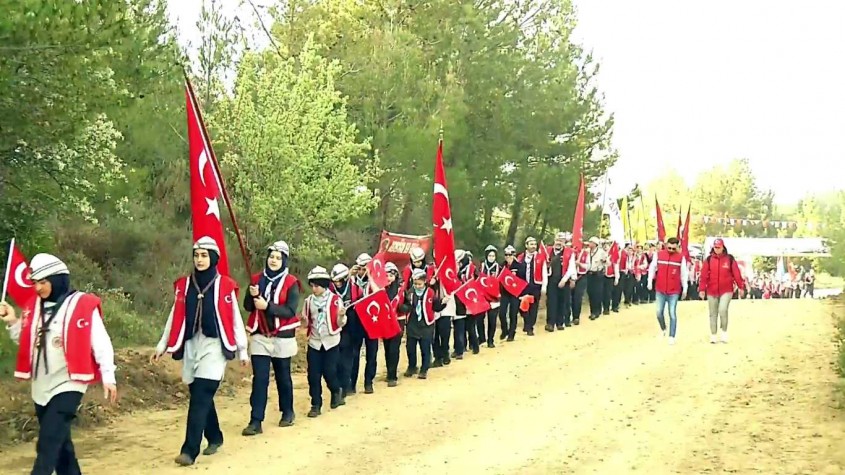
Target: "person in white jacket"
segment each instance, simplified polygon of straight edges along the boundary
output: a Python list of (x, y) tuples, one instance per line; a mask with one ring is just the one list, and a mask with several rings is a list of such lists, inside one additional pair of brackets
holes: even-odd
[(243, 366), (248, 365), (247, 338), (236, 295), (237, 283), (229, 277), (220, 275), (217, 270), (220, 252), (217, 244), (211, 237), (201, 237), (193, 247), (194, 271), (188, 276), (180, 277), (174, 284), (174, 302), (162, 336), (151, 359), (155, 363), (166, 353), (171, 353), (174, 359), (182, 361), (182, 379), (189, 387), (190, 397), (185, 440), (175, 462), (180, 465), (185, 466), (193, 464), (200, 452), (200, 445), (204, 434), (209, 443), (202, 455), (213, 455), (223, 445), (223, 438), (213, 398), (223, 378), (227, 362), (237, 356)]
[(15, 377), (22, 380), (32, 380), (31, 392), (39, 425), (39, 432), (34, 465), (31, 473), (35, 475), (74, 474), (81, 473), (71, 438), (71, 427), (82, 398), (90, 384), (102, 382), (105, 399), (113, 403), (117, 395), (113, 346), (103, 323), (100, 299), (95, 295), (74, 290), (70, 287), (70, 276), (67, 266), (55, 256), (48, 254), (36, 254), (30, 264), (30, 277), (35, 289), (35, 297), (22, 305), (22, 318), (18, 319), (15, 310), (4, 301), (0, 303), (0, 317), (7, 326), (11, 339), (19, 346)]

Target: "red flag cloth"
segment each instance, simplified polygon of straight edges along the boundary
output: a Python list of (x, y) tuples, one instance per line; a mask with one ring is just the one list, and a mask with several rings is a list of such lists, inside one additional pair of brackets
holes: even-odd
[(658, 201), (655, 195), (656, 218), (658, 241), (665, 242), (666, 236), (665, 228), (661, 209)]
[(382, 289), (367, 296), (357, 301), (353, 307), (368, 337), (372, 339), (387, 338), (393, 338), (401, 332), (396, 316), (392, 310), (390, 301), (385, 290)]
[(583, 245), (583, 229), (585, 200), (585, 183), (583, 174), (581, 174), (579, 188), (579, 192), (576, 204), (572, 229), (572, 246), (576, 251), (581, 249)]
[(676, 235), (677, 239), (681, 240), (682, 238), (682, 208), (679, 207), (679, 213), (677, 227)]
[(214, 239), (220, 249), (220, 256), (217, 268), (221, 275), (229, 276), (229, 266), (220, 211), (220, 203), (222, 199), (223, 182), (212, 155), (208, 138), (205, 133), (201, 120), (201, 113), (197, 102), (186, 82), (186, 101), (188, 129), (191, 203), (193, 240), (196, 241), (204, 235)]
[(620, 251), (618, 242), (614, 241), (611, 246), (608, 253), (609, 255), (610, 264), (614, 265), (618, 263), (620, 258)]
[(29, 278), (28, 264), (26, 259), (22, 252), (16, 247), (14, 239), (10, 242), (8, 258), (3, 289), (3, 295), (4, 297), (7, 293), (18, 307), (22, 307), (37, 296), (36, 294), (33, 283)]
[(455, 295), (463, 302), (466, 307), (467, 315), (478, 315), (483, 313), (492, 308), (486, 297), (486, 292), (477, 279), (471, 279), (464, 284), (456, 291)]
[(690, 223), (690, 219), (691, 203), (688, 207), (687, 213), (680, 240), (681, 242), (681, 249), (684, 257), (688, 263), (691, 262), (689, 251), (689, 243)]
[(457, 266), (454, 255), (455, 247), (453, 227), (448, 190), (443, 162), (443, 141), (439, 140), (436, 158), (433, 191), (433, 204), (432, 211), (434, 254), (437, 276), (446, 294), (452, 294), (460, 287), (461, 283), (457, 276)]
[(385, 268), (385, 256), (381, 253), (377, 253), (366, 266), (368, 273), (370, 283), (376, 287), (376, 290), (382, 289), (388, 285), (388, 277)]
[(488, 300), (493, 301), (498, 301), (501, 297), (501, 289), (499, 281), (495, 276), (485, 275), (480, 275), (478, 278), (478, 282), (481, 288), (483, 289)]
[(426, 254), (430, 253), (431, 243), (431, 236), (425, 235), (410, 235), (393, 233), (382, 229), (378, 253), (384, 255), (384, 262), (393, 262), (401, 270), (410, 265), (409, 253), (413, 247), (421, 247)]
[(505, 289), (510, 294), (517, 297), (521, 294), (527, 285), (527, 282), (514, 274), (508, 267), (504, 267), (498, 278), (499, 282)]

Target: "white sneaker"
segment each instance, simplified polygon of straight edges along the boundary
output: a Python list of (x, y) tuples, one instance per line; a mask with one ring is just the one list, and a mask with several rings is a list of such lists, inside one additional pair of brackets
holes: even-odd
[(724, 343), (728, 343), (728, 333), (725, 331), (724, 330), (721, 334), (721, 342)]
[(717, 337), (715, 334), (711, 334), (710, 337), (710, 343), (713, 344), (717, 343)]
[(662, 330), (662, 337), (664, 337), (664, 339), (667, 335), (667, 330)]
[(675, 337), (669, 337), (668, 341), (670, 346), (675, 344)]

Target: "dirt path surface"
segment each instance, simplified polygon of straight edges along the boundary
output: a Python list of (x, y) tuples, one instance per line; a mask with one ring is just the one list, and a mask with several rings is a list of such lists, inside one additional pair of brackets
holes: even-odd
[[(554, 334), (518, 335), (516, 341), (452, 363), (448, 368), (431, 370), (430, 380), (402, 379), (397, 389), (378, 382), (375, 395), (354, 395), (338, 411), (326, 408), (318, 420), (307, 419), (307, 386), (302, 376), (295, 379), (297, 422), (293, 428), (278, 428), (273, 389), (264, 434), (251, 439), (239, 436), (249, 413), (248, 394), (218, 401), (226, 443), (217, 455), (200, 458), (192, 468), (177, 468), (172, 461), (181, 446), (186, 409), (130, 415), (108, 428), (77, 435), (76, 447), (85, 474), (172, 474), (198, 472), (205, 474), (338, 473), (372, 474), (465, 473), (538, 474), (670, 474), (676, 473), (845, 474), (845, 425), (842, 412), (835, 407), (831, 308), (822, 301), (733, 302), (730, 344), (708, 344), (708, 325), (704, 303), (681, 303), (678, 342), (674, 347), (659, 338), (652, 306), (634, 308)], [(34, 450), (32, 444), (8, 450), (0, 459), (0, 474), (29, 473)]]

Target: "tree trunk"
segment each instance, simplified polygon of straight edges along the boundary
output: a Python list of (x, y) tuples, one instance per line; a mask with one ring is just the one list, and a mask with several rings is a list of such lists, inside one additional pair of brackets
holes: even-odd
[(483, 218), (481, 230), (481, 239), (487, 241), (491, 240), (493, 232), (492, 231), (492, 223), (493, 207), (491, 203), (485, 201), (483, 212)]
[(521, 187), (518, 185), (515, 192), (514, 201), (511, 208), (511, 218), (506, 237), (506, 244), (513, 244), (515, 241), (517, 231), (522, 212), (523, 204), (523, 197)]
[(413, 204), (412, 199), (410, 194), (405, 193), (400, 214), (399, 222), (397, 228), (397, 232), (402, 233), (409, 233), (409, 224), (411, 216), (413, 209)]
[(547, 219), (544, 218), (542, 221), (542, 225), (541, 230), (539, 234), (541, 240), (542, 240), (546, 233), (548, 227), (548, 223)]

